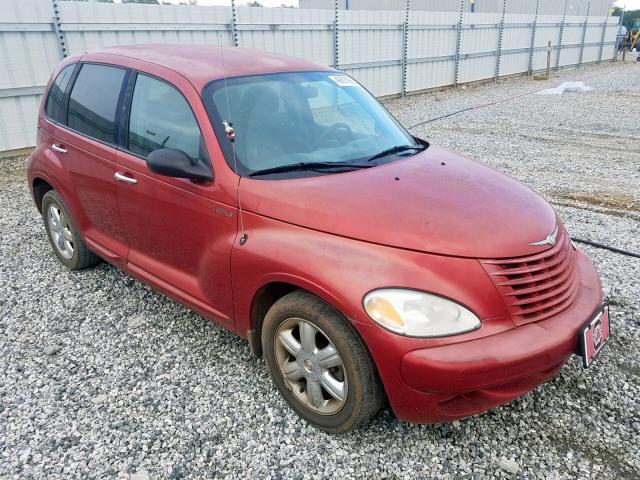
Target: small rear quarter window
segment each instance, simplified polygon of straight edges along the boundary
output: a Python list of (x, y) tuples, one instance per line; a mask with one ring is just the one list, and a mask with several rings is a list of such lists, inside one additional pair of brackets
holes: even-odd
[(70, 64), (61, 70), (52, 85), (49, 91), (45, 106), (45, 115), (51, 120), (58, 123), (66, 123), (66, 118), (64, 100), (66, 90), (76, 64)]

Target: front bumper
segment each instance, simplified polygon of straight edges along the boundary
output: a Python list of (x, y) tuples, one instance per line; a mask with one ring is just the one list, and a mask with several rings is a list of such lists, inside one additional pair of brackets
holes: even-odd
[(389, 388), (387, 379), (383, 378), (391, 405), (396, 415), (403, 420), (418, 423), (431, 423), (447, 421), (472, 415), (510, 401), (532, 389), (558, 372), (576, 348), (577, 334), (580, 328), (602, 304), (602, 290), (598, 273), (584, 254), (578, 253), (578, 265), (581, 282), (577, 296), (569, 308), (547, 320), (522, 326), (490, 336), (453, 344), (415, 350), (405, 353), (400, 360), (400, 381), (392, 381), (393, 389)]

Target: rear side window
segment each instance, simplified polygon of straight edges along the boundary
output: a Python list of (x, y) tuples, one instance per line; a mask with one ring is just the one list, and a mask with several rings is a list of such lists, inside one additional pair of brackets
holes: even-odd
[(200, 159), (201, 134), (195, 117), (186, 100), (177, 89), (165, 82), (142, 74), (137, 75), (130, 112), (128, 143), (129, 151), (145, 157), (152, 151), (163, 148), (172, 148), (181, 150), (194, 160)]
[(84, 64), (78, 75), (71, 92), (68, 111), (68, 126), (77, 131), (99, 140), (109, 143), (114, 143), (115, 121), (118, 100), (126, 70), (120, 68), (93, 64)]
[(76, 65), (72, 64), (65, 67), (58, 75), (50, 88), (45, 107), (45, 113), (47, 117), (53, 121), (60, 123), (66, 123), (64, 100), (65, 93), (74, 69)]

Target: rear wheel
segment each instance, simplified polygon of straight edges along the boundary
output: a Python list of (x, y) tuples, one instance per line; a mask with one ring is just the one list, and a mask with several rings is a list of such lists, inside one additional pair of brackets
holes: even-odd
[(72, 221), (65, 204), (61, 198), (54, 190), (50, 190), (44, 196), (42, 202), (42, 213), (46, 231), (50, 242), (56, 255), (61, 262), (71, 270), (82, 269), (97, 264), (101, 259), (89, 251), (80, 237)]
[(295, 291), (278, 300), (266, 314), (262, 331), (262, 341), (265, 358), (272, 378), (283, 397), (294, 411), (305, 420), (322, 430), (333, 433), (344, 432), (367, 422), (380, 408), (384, 398), (380, 381), (371, 357), (362, 340), (344, 318), (329, 305), (307, 292)]

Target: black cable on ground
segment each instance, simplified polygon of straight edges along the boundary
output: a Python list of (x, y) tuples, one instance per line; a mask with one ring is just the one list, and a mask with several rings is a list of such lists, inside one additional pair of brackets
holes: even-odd
[[(425, 120), (408, 127), (408, 131), (417, 127), (453, 116), (462, 113), (477, 109), (495, 105), (506, 102), (518, 99), (519, 98), (531, 95), (541, 90), (537, 88), (537, 89), (529, 91), (509, 97), (490, 102), (469, 107), (456, 111), (437, 117)], [(616, 71), (619, 69), (615, 68), (613, 69), (584, 77), (583, 80), (605, 75)]]
[(515, 96), (506, 98), (483, 104), (477, 105), (456, 111), (437, 117), (426, 120), (415, 124), (409, 127), (408, 130), (411, 130), (417, 127), (459, 114), (484, 107), (491, 106), (506, 102), (530, 95), (534, 93), (540, 89), (534, 91), (522, 93)]
[(640, 253), (633, 252), (620, 249), (603, 244), (587, 240), (572, 237), (572, 241), (584, 244), (611, 251), (612, 252), (631, 257), (640, 258)]

